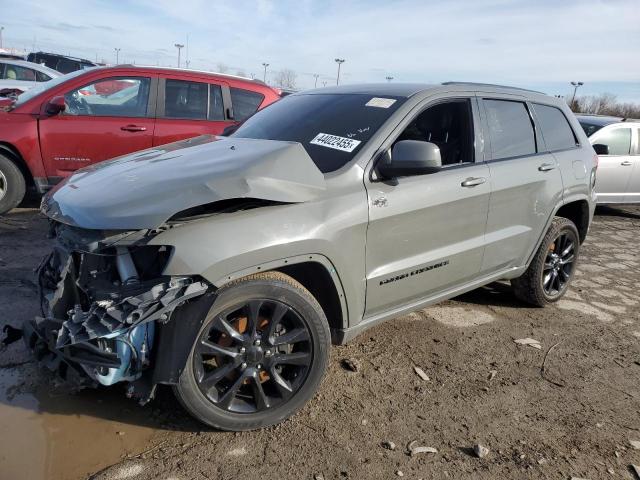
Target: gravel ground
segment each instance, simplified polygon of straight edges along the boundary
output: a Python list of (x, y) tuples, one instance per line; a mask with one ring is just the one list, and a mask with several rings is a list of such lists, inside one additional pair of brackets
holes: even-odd
[[(569, 293), (554, 306), (536, 310), (518, 302), (505, 284), (495, 284), (430, 308), (393, 320), (366, 332), (349, 345), (333, 348), (330, 367), (318, 394), (300, 413), (280, 426), (255, 432), (225, 433), (204, 429), (186, 415), (166, 388), (150, 406), (138, 407), (117, 389), (70, 393), (33, 363), (20, 342), (0, 350), (0, 478), (95, 479), (320, 479), (445, 478), (506, 479), (635, 478), (631, 465), (640, 465), (640, 449), (634, 449), (631, 442), (640, 440), (640, 208), (600, 208), (583, 249), (577, 276)], [(0, 323), (17, 326), (37, 313), (37, 299), (32, 271), (49, 247), (45, 222), (34, 209), (17, 209), (0, 219)], [(408, 445), (431, 447), (438, 451), (408, 454)], [(489, 449), (487, 455), (479, 459), (472, 449), (477, 443)], [(538, 340), (540, 348), (513, 342), (524, 337)], [(343, 360), (350, 359), (359, 367), (354, 373), (343, 366)], [(419, 367), (429, 379), (421, 378), (413, 367)]]

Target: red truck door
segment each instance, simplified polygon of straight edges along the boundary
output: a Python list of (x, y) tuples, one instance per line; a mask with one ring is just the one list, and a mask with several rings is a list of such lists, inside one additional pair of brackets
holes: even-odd
[(132, 152), (152, 147), (155, 122), (155, 106), (157, 87), (157, 79), (147, 76), (137, 76), (133, 75), (103, 78), (65, 93), (65, 110), (61, 114), (39, 119), (40, 145), (48, 177), (68, 176), (72, 171), (85, 166)]
[(159, 78), (157, 117), (153, 145), (161, 145), (188, 138), (205, 134), (221, 134), (226, 127), (235, 122), (229, 119), (230, 115), (223, 100), (223, 90), (229, 89), (225, 84), (208, 81), (198, 81), (170, 78)]

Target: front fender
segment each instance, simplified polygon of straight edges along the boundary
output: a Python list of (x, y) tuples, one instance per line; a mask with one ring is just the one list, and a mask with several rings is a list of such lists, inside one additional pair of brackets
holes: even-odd
[(349, 324), (361, 316), (364, 309), (365, 285), (365, 242), (367, 217), (367, 205), (361, 201), (340, 202), (341, 210), (336, 212), (327, 201), (264, 207), (251, 210), (223, 214), (189, 222), (161, 233), (152, 239), (151, 244), (173, 246), (173, 253), (164, 271), (165, 275), (200, 275), (218, 288), (241, 276), (304, 262), (315, 262), (324, 266), (334, 283), (340, 299), (344, 319), (350, 318)]

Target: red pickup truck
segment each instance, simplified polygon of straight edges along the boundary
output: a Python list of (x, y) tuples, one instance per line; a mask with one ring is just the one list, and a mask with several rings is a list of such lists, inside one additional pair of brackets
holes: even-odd
[(78, 71), (39, 85), (13, 99), (0, 99), (0, 214), (5, 213), (20, 203), (28, 186), (42, 193), (79, 168), (128, 153), (204, 134), (221, 134), (225, 128), (243, 121), (258, 110), (280, 99), (280, 93), (259, 81), (239, 77), (189, 70), (121, 65)]

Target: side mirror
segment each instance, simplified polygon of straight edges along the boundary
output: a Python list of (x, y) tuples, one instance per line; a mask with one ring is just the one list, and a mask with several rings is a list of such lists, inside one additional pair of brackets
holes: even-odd
[(381, 163), (378, 164), (377, 169), (381, 176), (385, 178), (393, 178), (407, 176), (429, 174), (437, 172), (441, 169), (442, 165), (439, 147), (433, 143), (424, 141), (412, 140), (403, 140), (398, 142), (393, 146), (390, 157), (386, 156)]
[(63, 96), (56, 96), (51, 99), (47, 104), (45, 108), (46, 115), (53, 116), (59, 114), (66, 109), (66, 105), (65, 100)]
[(609, 146), (604, 144), (594, 144), (593, 147), (594, 150), (597, 155), (609, 155)]

